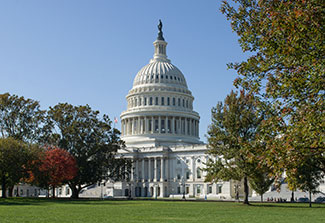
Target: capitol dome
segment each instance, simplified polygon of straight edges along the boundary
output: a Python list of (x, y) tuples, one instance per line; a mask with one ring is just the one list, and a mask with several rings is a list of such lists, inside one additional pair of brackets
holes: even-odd
[(127, 101), (127, 110), (121, 113), (121, 126), (122, 138), (128, 147), (141, 147), (165, 145), (190, 144), (196, 144), (203, 143), (199, 141), (199, 114), (193, 110), (193, 102), (194, 98), (189, 90), (184, 76), (180, 70), (167, 59), (166, 49), (167, 43), (163, 38), (163, 34), (161, 30), (162, 25), (160, 23), (158, 36), (157, 40), (153, 43), (155, 49), (153, 58), (148, 64), (141, 68), (134, 79), (133, 86), (126, 97)]

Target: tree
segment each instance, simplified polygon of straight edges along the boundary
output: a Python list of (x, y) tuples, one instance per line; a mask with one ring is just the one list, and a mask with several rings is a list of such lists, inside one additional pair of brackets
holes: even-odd
[(48, 112), (48, 119), (52, 126), (58, 139), (57, 143), (59, 147), (66, 150), (75, 157), (79, 169), (77, 175), (72, 179), (67, 182), (72, 190), (72, 198), (78, 198), (80, 191), (84, 188), (97, 182), (110, 177), (109, 170), (116, 167), (116, 164), (121, 162), (116, 162), (115, 155), (118, 149), (125, 144), (119, 138), (120, 132), (116, 129), (111, 129), (111, 122), (106, 114), (99, 118), (99, 111), (93, 111), (89, 105), (83, 106), (74, 106), (66, 103), (64, 104), (60, 103), (52, 108), (51, 106)]
[(263, 194), (268, 191), (274, 180), (275, 179), (269, 176), (269, 172), (266, 170), (256, 169), (251, 176), (250, 175), (249, 181), (251, 188), (257, 192), (261, 197), (261, 202), (263, 202)]
[(16, 95), (11, 95), (8, 93), (0, 94), (0, 137), (4, 138), (11, 137), (15, 139), (30, 143), (38, 141), (42, 135), (42, 133), (45, 129), (42, 128), (44, 123), (45, 111), (41, 110), (38, 102), (31, 99), (26, 99), (23, 97), (19, 97)]
[(28, 160), (33, 157), (32, 149), (33, 151), (33, 146), (29, 146), (21, 141), (16, 140), (12, 138), (0, 138), (0, 172), (2, 192), (2, 197), (5, 198), (6, 196), (7, 188), (9, 188), (9, 196), (12, 196), (13, 186), (19, 182), (23, 178), (26, 173), (26, 167), (28, 164)]
[(55, 188), (73, 179), (77, 174), (78, 169), (77, 167), (75, 158), (67, 151), (59, 148), (53, 147), (47, 147), (46, 150), (39, 154), (40, 159), (33, 162), (35, 165), (34, 171), (31, 171), (29, 181), (43, 187), (47, 188), (51, 185), (53, 192), (52, 196), (55, 197)]
[[(304, 183), (300, 179), (307, 179), (312, 176), (317, 177), (319, 181), (325, 172), (325, 160), (324, 131), (325, 115), (324, 111), (325, 61), (325, 50), (324, 13), (323, 0), (303, 0), (289, 1), (277, 0), (273, 1), (261, 0), (239, 0), (232, 6), (224, 0), (221, 10), (231, 22), (232, 29), (239, 35), (239, 43), (244, 52), (252, 52), (246, 61), (235, 63), (230, 63), (229, 68), (235, 69), (239, 75), (234, 84), (242, 87), (246, 90), (261, 95), (264, 99), (273, 103), (273, 111), (270, 117), (265, 121), (263, 141), (267, 144), (264, 156), (266, 162), (273, 171), (275, 176), (279, 179), (285, 171), (288, 177), (289, 187), (303, 187)], [(301, 160), (309, 160), (304, 165), (311, 165), (307, 169), (314, 172), (303, 172), (309, 175), (299, 179), (295, 173), (299, 166)], [(309, 159), (312, 154), (313, 160)]]
[(215, 161), (210, 160), (207, 164), (207, 180), (210, 181), (222, 179), (227, 180), (231, 179), (240, 181), (244, 179), (244, 191), (245, 195), (244, 204), (249, 204), (248, 199), (249, 190), (248, 183), (248, 178), (252, 176), (257, 167), (256, 163), (253, 161), (256, 156), (256, 146), (260, 144), (255, 142), (257, 133), (258, 134), (260, 124), (264, 118), (263, 111), (259, 110), (259, 102), (256, 97), (246, 93), (242, 90), (238, 96), (232, 91), (226, 98), (223, 105), (220, 101), (216, 107), (212, 109), (212, 123), (209, 127), (208, 134), (208, 140), (209, 148), (208, 153), (219, 158)]

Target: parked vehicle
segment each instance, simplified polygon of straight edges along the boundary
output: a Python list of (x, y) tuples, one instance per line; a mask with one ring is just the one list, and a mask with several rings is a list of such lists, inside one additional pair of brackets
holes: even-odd
[(302, 198), (299, 198), (297, 202), (301, 202), (304, 203), (309, 202), (309, 199), (305, 197), (300, 197)]
[(325, 197), (318, 197), (315, 199), (315, 203), (325, 203)]

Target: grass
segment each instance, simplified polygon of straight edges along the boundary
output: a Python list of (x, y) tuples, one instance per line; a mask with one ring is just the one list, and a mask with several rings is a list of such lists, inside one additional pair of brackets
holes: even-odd
[(0, 223), (14, 222), (23, 223), (28, 222), (37, 223), (68, 222), (66, 223), (83, 222), (99, 223), (110, 222), (127, 222), (127, 223), (140, 222), (216, 222), (220, 223), (225, 222), (251, 222), (261, 222), (265, 223), (270, 222), (274, 223), (277, 222), (325, 222), (325, 204), (313, 204), (313, 208), (309, 208), (307, 204), (255, 204), (248, 206), (243, 205), (239, 203), (227, 202), (209, 202), (155, 201), (145, 200), (119, 201), (107, 200), (103, 201), (95, 200), (62, 200), (40, 199), (16, 198), (0, 199)]

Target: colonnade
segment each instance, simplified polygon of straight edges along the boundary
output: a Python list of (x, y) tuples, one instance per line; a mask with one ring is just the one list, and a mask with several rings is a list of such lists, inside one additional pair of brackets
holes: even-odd
[(152, 157), (154, 158), (136, 159), (131, 170), (131, 181), (144, 182), (163, 182), (170, 178), (169, 167), (168, 169), (169, 164), (169, 160), (168, 158), (160, 157)]
[(199, 135), (199, 121), (195, 119), (191, 118), (184, 117), (166, 116), (141, 116), (137, 117), (127, 118), (122, 119), (121, 124), (122, 136), (134, 135), (149, 134), (157, 133), (160, 134), (173, 134), (193, 136), (198, 137)]

